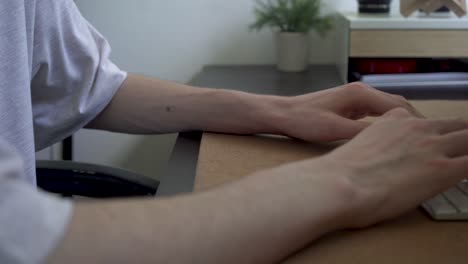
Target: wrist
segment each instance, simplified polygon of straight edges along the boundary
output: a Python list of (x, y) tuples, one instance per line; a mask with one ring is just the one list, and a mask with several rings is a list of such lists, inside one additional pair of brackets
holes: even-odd
[[(288, 209), (289, 217), (294, 217), (297, 219), (304, 219), (304, 226), (315, 226), (314, 233), (310, 236), (321, 236), (328, 233), (347, 228), (352, 226), (353, 217), (355, 213), (352, 209), (358, 199), (358, 193), (356, 188), (351, 179), (351, 173), (338, 166), (335, 162), (326, 158), (320, 158), (316, 159), (308, 160), (288, 164), (272, 170), (267, 173), (269, 181), (281, 183), (282, 187), (281, 193), (287, 200), (284, 207)], [(297, 214), (293, 214), (294, 210)]]
[(262, 133), (265, 133), (281, 135), (287, 135), (287, 124), (289, 119), (291, 118), (290, 111), (293, 105), (292, 101), (292, 97), (278, 96), (273, 96), (255, 95), (262, 98), (256, 98), (256, 102), (261, 102), (259, 110), (259, 115), (256, 119), (256, 122), (261, 125), (263, 129)]
[[(209, 192), (215, 195), (217, 202), (230, 204), (241, 210), (233, 210), (241, 213), (240, 218), (252, 217), (252, 220), (241, 222), (249, 222), (249, 226), (261, 226), (265, 229), (268, 225), (273, 231), (268, 233), (277, 237), (282, 237), (282, 241), (288, 241), (288, 247), (298, 248), (328, 233), (343, 229), (346, 225), (347, 217), (347, 204), (353, 197), (353, 190), (343, 176), (338, 174), (338, 172), (331, 174), (327, 171), (333, 170), (324, 165), (321, 159), (316, 159), (292, 163), (256, 173), (221, 189), (215, 189)], [(224, 205), (223, 209), (229, 207)]]
[(369, 192), (360, 187), (357, 180), (362, 171), (348, 165), (342, 163), (335, 159), (332, 155), (329, 154), (315, 160), (319, 169), (316, 174), (331, 180), (333, 192), (331, 192), (334, 197), (327, 197), (332, 201), (336, 208), (335, 212), (330, 214), (330, 224), (334, 226), (336, 230), (354, 228), (361, 228), (370, 225), (371, 223), (365, 221), (367, 217), (378, 212), (373, 210), (378, 207), (372, 206), (376, 201), (376, 198), (371, 198), (374, 192)]
[(315, 206), (319, 215), (322, 226), (325, 233), (331, 232), (348, 228), (352, 225), (353, 217), (356, 212), (353, 210), (354, 206), (359, 199), (359, 193), (355, 185), (352, 180), (352, 175), (354, 172), (347, 170), (341, 166), (337, 166), (337, 164), (334, 160), (330, 160), (327, 155), (320, 158), (306, 161), (302, 161), (305, 167), (301, 169), (306, 173), (299, 177), (308, 178), (303, 180), (309, 184), (302, 184), (308, 191), (308, 200), (318, 202)]
[(288, 97), (275, 96), (271, 95), (261, 95), (249, 93), (230, 90), (219, 90), (207, 89), (208, 95), (202, 95), (212, 102), (207, 105), (213, 105), (209, 108), (216, 109), (212, 112), (219, 112), (219, 115), (212, 115), (212, 120), (210, 117), (209, 125), (202, 128), (206, 131), (247, 134), (286, 134), (283, 125), (287, 119), (287, 113), (290, 106), (290, 101)]

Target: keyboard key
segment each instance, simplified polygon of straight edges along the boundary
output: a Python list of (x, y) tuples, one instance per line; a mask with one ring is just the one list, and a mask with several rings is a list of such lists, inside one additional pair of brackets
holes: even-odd
[(458, 184), (454, 187), (428, 201), (422, 204), (422, 207), (431, 215), (433, 219), (446, 221), (447, 220), (461, 220), (468, 221), (468, 179), (465, 179)]
[(454, 187), (443, 193), (444, 196), (457, 208), (459, 212), (464, 213), (468, 213), (468, 196), (461, 190), (458, 187)]
[(436, 219), (447, 219), (451, 216), (458, 213), (458, 211), (454, 208), (452, 204), (449, 203), (443, 195), (438, 195), (433, 198), (423, 203), (422, 206)]
[(464, 195), (467, 195), (468, 197), (468, 180), (465, 180), (461, 182), (456, 186), (461, 190), (466, 194)]

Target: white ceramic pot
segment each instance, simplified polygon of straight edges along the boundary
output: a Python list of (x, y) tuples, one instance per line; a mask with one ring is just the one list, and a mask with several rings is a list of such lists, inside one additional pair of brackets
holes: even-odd
[(299, 72), (304, 71), (308, 68), (309, 62), (309, 37), (307, 33), (283, 32), (278, 32), (275, 36), (276, 40), (277, 58), (277, 66), (280, 71), (291, 72)]

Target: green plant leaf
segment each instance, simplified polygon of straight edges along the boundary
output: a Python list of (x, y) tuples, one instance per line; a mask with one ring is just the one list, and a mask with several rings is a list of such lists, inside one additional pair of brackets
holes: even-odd
[(320, 36), (324, 36), (332, 27), (332, 16), (321, 16), (321, 0), (255, 0), (256, 5), (254, 11), (256, 21), (250, 25), (250, 29), (259, 31), (266, 27), (269, 27), (282, 32), (307, 32), (313, 29), (317, 31)]

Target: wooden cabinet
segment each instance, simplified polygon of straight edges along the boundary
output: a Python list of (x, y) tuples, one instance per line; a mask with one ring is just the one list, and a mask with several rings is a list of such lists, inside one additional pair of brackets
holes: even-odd
[(349, 60), (355, 58), (468, 58), (468, 18), (456, 18), (458, 17), (442, 18), (415, 17), (406, 18), (396, 15), (385, 17), (360, 16), (355, 14), (341, 14), (337, 24), (338, 30), (337, 41), (337, 55), (336, 60), (342, 80), (348, 82)]

